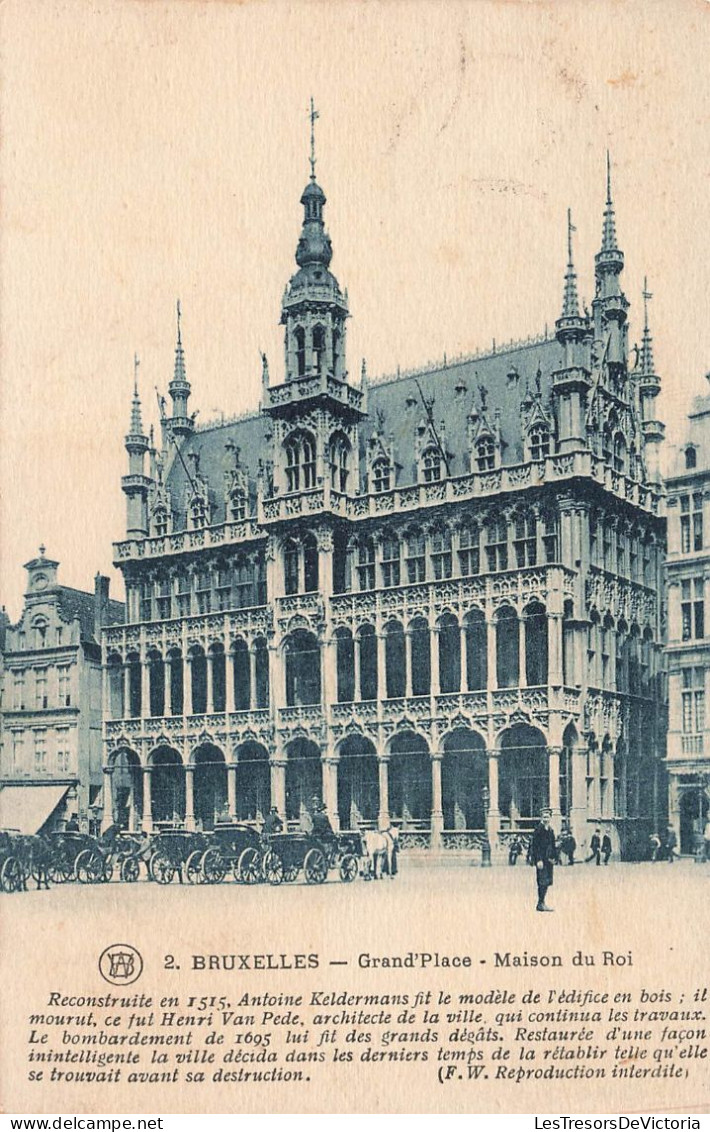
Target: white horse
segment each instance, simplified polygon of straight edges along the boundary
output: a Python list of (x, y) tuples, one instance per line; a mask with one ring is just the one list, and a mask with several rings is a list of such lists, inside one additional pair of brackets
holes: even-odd
[(390, 827), (385, 830), (365, 830), (362, 835), (367, 862), (368, 876), (374, 880), (381, 879), (386, 865), (388, 874), (391, 880), (396, 874), (397, 869), (396, 864), (399, 830), (395, 827)]

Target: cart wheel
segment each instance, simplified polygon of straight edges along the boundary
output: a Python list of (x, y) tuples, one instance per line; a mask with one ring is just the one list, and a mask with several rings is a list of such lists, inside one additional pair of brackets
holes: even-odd
[(234, 872), (235, 880), (245, 884), (251, 884), (258, 883), (262, 876), (262, 874), (259, 851), (254, 847), (248, 847), (243, 850), (233, 868)]
[(98, 879), (103, 883), (107, 883), (112, 880), (114, 873), (114, 862), (107, 858), (104, 861), (102, 870)]
[(326, 856), (320, 848), (313, 848), (308, 851), (305, 857), (303, 865), (305, 879), (308, 884), (321, 884), (326, 880), (328, 870)]
[(221, 854), (218, 849), (213, 847), (209, 849), (203, 854), (200, 865), (203, 877), (206, 883), (213, 884), (219, 883), (224, 880), (227, 870), (227, 866)]
[(140, 867), (140, 863), (138, 857), (127, 857), (122, 861), (120, 874), (121, 880), (127, 883), (132, 883), (137, 881), (139, 877)]
[(83, 884), (92, 884), (97, 882), (103, 875), (104, 861), (94, 849), (84, 849), (78, 856), (76, 860), (75, 869), (76, 879)]
[(0, 870), (0, 889), (2, 892), (9, 893), (20, 890), (22, 883), (22, 871), (19, 859), (13, 856), (9, 856), (4, 861)]
[(272, 885), (276, 885), (281, 884), (284, 879), (284, 866), (281, 857), (273, 851), (269, 851), (266, 855), (263, 862), (263, 871), (265, 879)]
[(65, 860), (59, 860), (52, 863), (48, 869), (48, 877), (51, 882), (57, 884), (67, 883), (72, 877), (73, 869)]
[(199, 884), (204, 883), (205, 879), (201, 867), (202, 851), (196, 850), (189, 854), (185, 863), (185, 878), (189, 884)]
[(150, 859), (149, 868), (149, 874), (158, 884), (168, 884), (173, 880), (175, 873), (175, 866), (164, 856), (157, 850)]
[(356, 856), (352, 854), (347, 854), (342, 857), (339, 868), (340, 880), (346, 883), (352, 882), (358, 876), (359, 867), (358, 860)]

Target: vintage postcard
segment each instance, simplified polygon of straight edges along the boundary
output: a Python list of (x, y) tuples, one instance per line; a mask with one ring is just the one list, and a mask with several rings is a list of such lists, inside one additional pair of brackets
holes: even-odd
[(689, 1130), (708, 1109), (710, 806), (710, 373), (708, 232), (710, 8), (699, 0), (567, 2), (257, 3), (7, 0), (0, 13), (1, 367), (0, 1103), (5, 1114), (564, 1113), (676, 1115)]

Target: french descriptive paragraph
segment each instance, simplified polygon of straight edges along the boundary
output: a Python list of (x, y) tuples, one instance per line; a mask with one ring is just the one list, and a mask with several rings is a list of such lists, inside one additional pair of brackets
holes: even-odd
[(557, 986), (522, 990), (421, 988), (415, 984), (396, 993), (360, 993), (338, 985), (296, 993), (239, 991), (231, 995), (162, 995), (120, 992), (86, 996), (54, 991), (27, 1018), (27, 1074), (29, 1082), (114, 1085), (219, 1083), (237, 1086), (263, 1083), (304, 1084), (334, 1070), (362, 1072), (403, 1062), (432, 1075), (432, 1083), (468, 1082), (510, 1087), (532, 1081), (674, 1078), (691, 1080), (708, 1072), (707, 1017), (708, 987), (663, 988), (650, 986), (631, 992)]

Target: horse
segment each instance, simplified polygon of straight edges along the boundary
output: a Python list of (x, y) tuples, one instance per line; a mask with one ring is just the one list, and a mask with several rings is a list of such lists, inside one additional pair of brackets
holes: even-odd
[(390, 827), (385, 830), (365, 830), (362, 835), (367, 863), (367, 875), (374, 880), (381, 879), (384, 874), (385, 866), (391, 880), (397, 873), (397, 854), (399, 830), (395, 827)]

